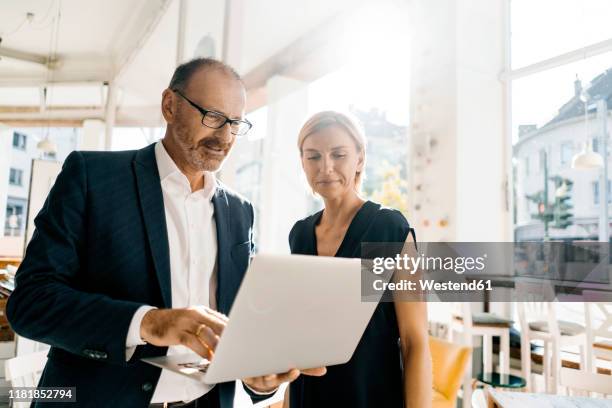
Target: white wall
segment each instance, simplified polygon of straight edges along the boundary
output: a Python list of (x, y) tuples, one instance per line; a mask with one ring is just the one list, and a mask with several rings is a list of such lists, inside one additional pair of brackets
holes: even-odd
[[(503, 84), (498, 78), (503, 68), (503, 0), (474, 0), (457, 5), (454, 0), (418, 0), (413, 3), (412, 74), (412, 87), (411, 96), (413, 124), (411, 128), (413, 147), (413, 175), (412, 196), (423, 208), (415, 213), (421, 241), (505, 241), (505, 228), (510, 212), (505, 208), (504, 175), (506, 171), (504, 161), (504, 141)], [(424, 152), (424, 159), (417, 156), (419, 151)], [(441, 226), (440, 221), (448, 221), (448, 226)], [(435, 146), (430, 145), (431, 140), (436, 140)]]

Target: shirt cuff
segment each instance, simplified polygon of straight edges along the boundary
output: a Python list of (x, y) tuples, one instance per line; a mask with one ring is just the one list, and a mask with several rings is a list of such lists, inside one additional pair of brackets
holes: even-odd
[(130, 359), (134, 353), (137, 346), (146, 344), (146, 342), (141, 339), (140, 334), (140, 328), (142, 320), (144, 316), (147, 312), (156, 308), (152, 306), (147, 305), (143, 305), (137, 309), (132, 318), (128, 331), (126, 338), (126, 362)]

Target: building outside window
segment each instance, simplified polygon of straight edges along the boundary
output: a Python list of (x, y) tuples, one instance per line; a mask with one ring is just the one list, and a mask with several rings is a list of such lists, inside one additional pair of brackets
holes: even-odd
[[(511, 119), (511, 133), (507, 137), (511, 140), (514, 163), (524, 164), (530, 158), (540, 157), (543, 148), (547, 153), (545, 181), (541, 159), (538, 172), (532, 170), (537, 167), (532, 163), (531, 171), (519, 171), (514, 178), (514, 207), (516, 214), (514, 221), (514, 237), (517, 241), (558, 240), (597, 240), (602, 209), (601, 186), (595, 187), (602, 175), (603, 168), (587, 172), (572, 168), (572, 158), (582, 151), (588, 140), (595, 152), (602, 153), (602, 133), (604, 115), (598, 112), (596, 101), (603, 100), (607, 103), (607, 129), (612, 129), (612, 52), (603, 48), (596, 53), (586, 54), (582, 51), (592, 45), (612, 40), (612, 26), (605, 24), (612, 10), (611, 2), (603, 0), (569, 0), (562, 2), (547, 0), (532, 2), (524, 0), (507, 1), (510, 7), (509, 29), (510, 59), (507, 68), (507, 89), (511, 98), (508, 114)], [(548, 228), (535, 210), (545, 191), (549, 192), (547, 201), (552, 207), (560, 190), (569, 197), (571, 225), (559, 227), (549, 223)], [(553, 9), (557, 11), (546, 30), (542, 32), (540, 24)], [(610, 161), (607, 154), (608, 168), (612, 168)], [(566, 188), (560, 188), (564, 179)]]

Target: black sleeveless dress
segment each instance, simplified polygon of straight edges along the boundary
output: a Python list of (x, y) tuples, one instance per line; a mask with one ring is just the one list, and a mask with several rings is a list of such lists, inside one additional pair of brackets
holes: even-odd
[[(399, 334), (393, 302), (381, 303), (377, 307), (351, 359), (345, 364), (327, 367), (327, 373), (321, 377), (301, 376), (290, 385), (290, 408), (310, 408), (333, 407), (372, 408), (370, 407), (404, 408), (402, 359), (399, 341)], [(383, 207), (368, 200), (355, 215), (337, 252), (335, 257), (359, 258), (361, 254), (361, 242), (404, 242), (411, 229), (408, 222), (399, 211)], [(291, 252), (295, 254), (317, 255), (315, 228), (322, 215), (322, 211), (297, 222), (290, 232), (289, 240)]]

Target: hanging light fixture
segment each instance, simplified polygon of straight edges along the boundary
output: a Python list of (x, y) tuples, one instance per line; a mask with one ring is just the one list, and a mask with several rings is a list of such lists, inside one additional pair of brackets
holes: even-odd
[(582, 151), (574, 156), (572, 159), (572, 169), (585, 170), (602, 168), (604, 164), (603, 157), (599, 154), (593, 151), (591, 142), (588, 136), (588, 106), (587, 104), (590, 97), (587, 91), (587, 87), (585, 87), (580, 94), (580, 98), (584, 105), (585, 118), (584, 127), (585, 142)]
[(49, 139), (49, 129), (48, 127), (45, 136), (42, 140), (37, 143), (37, 149), (38, 149), (43, 152), (43, 154), (49, 155), (53, 155), (57, 153), (57, 146), (54, 142)]

